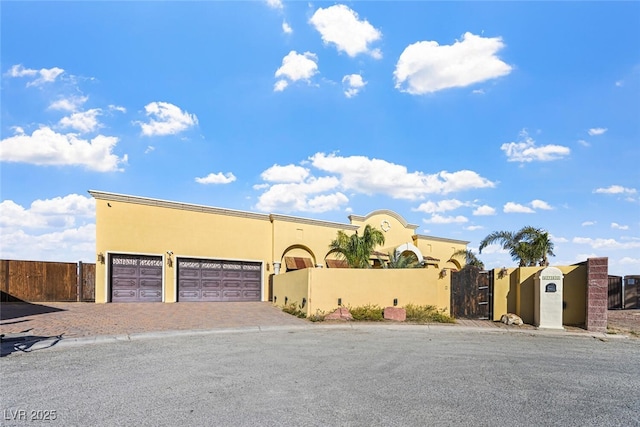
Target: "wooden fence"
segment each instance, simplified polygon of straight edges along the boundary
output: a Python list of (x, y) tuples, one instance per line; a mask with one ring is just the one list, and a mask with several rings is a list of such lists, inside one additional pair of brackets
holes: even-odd
[(74, 301), (95, 301), (95, 264), (33, 261), (5, 260), (0, 260), (0, 281), (1, 301), (55, 302)]

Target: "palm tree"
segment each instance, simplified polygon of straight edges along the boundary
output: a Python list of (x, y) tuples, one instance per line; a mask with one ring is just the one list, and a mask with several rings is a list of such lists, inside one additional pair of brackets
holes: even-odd
[(422, 264), (417, 260), (416, 256), (412, 254), (410, 255), (401, 254), (400, 252), (388, 253), (389, 258), (389, 262), (385, 263), (381, 261), (383, 268), (388, 268), (392, 269), (397, 268), (421, 268)]
[(554, 245), (549, 238), (548, 232), (541, 229), (529, 226), (526, 226), (516, 232), (504, 231), (497, 231), (492, 233), (487, 236), (480, 242), (479, 253), (487, 246), (498, 241), (502, 245), (503, 249), (508, 250), (513, 259), (518, 262), (520, 267), (542, 265), (548, 265), (548, 256), (556, 256), (553, 252)]
[(351, 268), (371, 268), (370, 259), (375, 247), (384, 244), (385, 238), (383, 233), (370, 225), (366, 225), (361, 236), (357, 232), (352, 235), (348, 235), (342, 231), (338, 231), (337, 238), (330, 243), (329, 247), (331, 251), (337, 253), (339, 257), (343, 258)]
[(452, 258), (461, 257), (465, 257), (465, 267), (469, 266), (473, 266), (478, 268), (484, 271), (484, 263), (476, 257), (477, 256), (470, 250), (461, 249), (453, 253)]

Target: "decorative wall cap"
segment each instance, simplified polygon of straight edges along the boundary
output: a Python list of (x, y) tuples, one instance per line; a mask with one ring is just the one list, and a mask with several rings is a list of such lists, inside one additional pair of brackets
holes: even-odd
[(318, 220), (307, 218), (290, 216), (279, 214), (269, 214), (269, 218), (271, 222), (278, 221), (299, 223), (311, 225), (336, 228), (344, 230), (354, 231), (360, 227), (349, 224)]
[(455, 239), (445, 238), (433, 236), (424, 235), (420, 235), (416, 234), (415, 237), (418, 239), (424, 239), (428, 240), (445, 242), (468, 245), (470, 242), (468, 241), (459, 240)]
[(363, 222), (375, 215), (387, 215), (392, 217), (399, 221), (404, 227), (410, 229), (414, 230), (419, 227), (418, 225), (410, 224), (400, 215), (393, 211), (385, 209), (377, 210), (371, 212), (365, 216), (355, 215), (351, 215), (348, 217), (351, 222), (356, 221)]
[(264, 214), (202, 205), (185, 203), (128, 195), (92, 190), (88, 191), (95, 199), (108, 201), (128, 203), (144, 205), (199, 212), (246, 218), (269, 221), (281, 221), (336, 228), (353, 231), (357, 230), (359, 227), (350, 224), (340, 223), (297, 217), (275, 214)]
[(182, 210), (231, 216), (248, 218), (260, 220), (269, 221), (270, 219), (269, 215), (229, 209), (220, 208), (202, 205), (184, 203), (143, 197), (104, 192), (93, 190), (88, 191), (95, 199), (108, 201), (128, 203)]

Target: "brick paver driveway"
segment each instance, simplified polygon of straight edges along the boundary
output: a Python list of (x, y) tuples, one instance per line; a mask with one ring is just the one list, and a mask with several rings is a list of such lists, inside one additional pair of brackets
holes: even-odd
[(304, 325), (305, 321), (284, 313), (267, 302), (177, 303), (173, 304), (157, 303), (114, 303), (106, 304), (84, 303), (1, 303), (0, 308), (0, 333), (5, 334), (27, 333), (32, 336), (49, 337), (61, 335), (65, 338), (117, 335), (176, 330), (198, 330), (260, 326), (275, 326)]

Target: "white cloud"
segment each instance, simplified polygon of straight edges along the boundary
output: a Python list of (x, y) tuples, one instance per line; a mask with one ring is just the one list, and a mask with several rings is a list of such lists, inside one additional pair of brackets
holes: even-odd
[(415, 211), (427, 213), (431, 213), (444, 212), (457, 209), (464, 206), (468, 206), (468, 203), (462, 202), (458, 200), (454, 199), (450, 199), (446, 200), (443, 200), (436, 202), (429, 201), (421, 204), (416, 208), (411, 210)]
[(520, 134), (522, 140), (518, 142), (505, 143), (500, 147), (505, 153), (509, 162), (551, 161), (558, 160), (570, 154), (570, 150), (568, 147), (557, 145), (536, 146), (535, 142), (524, 129)]
[(52, 199), (36, 200), (27, 209), (11, 200), (5, 200), (0, 203), (0, 227), (38, 228), (55, 227), (67, 227), (74, 226), (78, 217), (94, 219), (95, 215), (95, 200), (91, 197), (87, 197), (76, 194), (72, 194), (62, 197), (56, 197)]
[(147, 136), (157, 136), (174, 135), (196, 125), (198, 120), (195, 114), (191, 114), (170, 103), (164, 102), (152, 102), (145, 106), (146, 115), (150, 118), (149, 123), (135, 122), (141, 126), (142, 135)]
[(624, 230), (628, 230), (629, 228), (629, 226), (627, 225), (621, 225), (615, 222), (612, 222), (611, 224), (611, 228), (615, 229)]
[(126, 113), (126, 108), (122, 106), (119, 106), (111, 104), (109, 105), (108, 106), (109, 110), (113, 111), (117, 111), (122, 113)]
[(287, 80), (294, 82), (301, 80), (309, 82), (310, 78), (316, 74), (318, 69), (317, 60), (317, 56), (310, 52), (306, 52), (303, 54), (299, 54), (294, 50), (292, 50), (283, 58), (281, 67), (275, 72), (275, 77), (280, 79), (274, 84), (274, 91), (282, 91), (287, 87), (289, 82)]
[(554, 208), (544, 201), (536, 199), (531, 202), (530, 205), (535, 209), (549, 210), (553, 210)]
[(458, 216), (442, 216), (438, 214), (432, 214), (431, 218), (422, 220), (426, 223), (431, 224), (443, 224), (460, 223), (464, 223), (469, 221), (466, 217), (460, 215)]
[(494, 183), (472, 171), (464, 170), (451, 173), (446, 171), (428, 175), (421, 172), (408, 172), (406, 167), (378, 159), (372, 159), (362, 156), (339, 157), (334, 154), (315, 153), (310, 159), (313, 166), (325, 172), (334, 173), (340, 176), (340, 181), (343, 188), (366, 194), (382, 193), (396, 199), (416, 200), (427, 194), (444, 194), (471, 189), (495, 187)]
[(80, 260), (86, 262), (95, 262), (95, 237), (96, 233), (95, 224), (84, 224), (76, 228), (71, 228), (38, 234), (31, 234), (19, 229), (13, 229), (3, 230), (2, 235), (3, 243), (0, 247), (0, 259), (18, 259), (48, 261), (74, 262)]
[(88, 96), (71, 96), (59, 99), (50, 104), (48, 108), (54, 110), (59, 110), (71, 112), (77, 111), (88, 99)]
[(197, 183), (204, 184), (227, 184), (235, 181), (236, 177), (231, 172), (224, 174), (220, 172), (216, 174), (211, 173), (205, 177), (196, 177), (195, 180)]
[(266, 0), (267, 5), (272, 8), (275, 9), (283, 9), (283, 4), (282, 0)]
[(588, 130), (588, 134), (591, 136), (595, 136), (604, 134), (608, 129), (606, 128), (592, 128)]
[(536, 212), (532, 209), (524, 205), (519, 204), (512, 202), (508, 202), (504, 205), (503, 210), (503, 212), (508, 213), (534, 213)]
[(121, 158), (112, 153), (118, 141), (118, 137), (99, 135), (90, 140), (81, 139), (76, 134), (60, 134), (45, 126), (33, 132), (32, 135), (19, 134), (0, 140), (0, 158), (5, 162), (19, 162), (40, 165), (79, 165), (91, 170), (102, 172), (119, 171), (119, 164), (128, 162), (126, 154)]
[(288, 88), (288, 82), (285, 80), (278, 80), (274, 85), (274, 90), (275, 92), (279, 92), (283, 91), (287, 86)]
[(472, 225), (470, 226), (464, 227), (465, 230), (472, 231), (480, 230), (485, 228), (484, 226), (476, 225)]
[(581, 224), (583, 226), (592, 226), (596, 224), (596, 221), (586, 221)]
[(486, 92), (482, 89), (474, 89), (476, 90), (472, 90), (472, 94), (484, 95), (485, 93)]
[(628, 188), (618, 185), (611, 185), (610, 187), (604, 188), (598, 188), (593, 191), (594, 193), (603, 194), (636, 194), (637, 190), (633, 188)]
[[(260, 211), (275, 212), (291, 212), (295, 211), (306, 212), (324, 212), (337, 209), (348, 202), (348, 198), (341, 192), (335, 191), (339, 185), (339, 180), (334, 177), (322, 177), (318, 178), (312, 177), (301, 183), (280, 183), (272, 186), (260, 196), (256, 206)], [(320, 193), (333, 192), (330, 194), (322, 194)]]
[(619, 264), (624, 265), (629, 265), (637, 267), (635, 268), (640, 268), (640, 258), (624, 257), (618, 261)]
[(275, 165), (266, 170), (261, 174), (261, 178), (265, 181), (283, 183), (290, 183), (303, 182), (309, 175), (309, 170), (301, 166), (291, 165), (282, 166), (275, 164)]
[(585, 147), (589, 147), (591, 144), (588, 142), (584, 140), (581, 139), (577, 141), (578, 143), (579, 144)]
[(452, 45), (445, 45), (441, 46), (435, 41), (420, 41), (406, 47), (400, 56), (394, 72), (395, 82), (395, 87), (404, 92), (415, 95), (426, 94), (449, 88), (463, 87), (507, 75), (513, 68), (495, 56), (504, 46), (501, 37), (485, 38), (468, 32), (463, 35), (462, 41), (457, 41)]
[(624, 81), (620, 80), (618, 81), (616, 81), (615, 84), (616, 87), (620, 87), (624, 86)]
[(360, 20), (357, 13), (345, 5), (337, 4), (324, 9), (320, 8), (316, 11), (309, 21), (321, 35), (322, 39), (325, 44), (334, 44), (339, 52), (345, 52), (349, 57), (354, 57), (359, 54), (366, 53), (376, 59), (383, 58), (380, 49), (371, 49), (370, 44), (378, 40), (382, 37), (382, 33), (374, 27), (366, 20)]
[(597, 239), (590, 238), (576, 237), (571, 241), (578, 244), (585, 244), (590, 246), (594, 249), (629, 249), (640, 248), (640, 241), (634, 241), (622, 243), (613, 239), (595, 238)]
[(38, 86), (47, 83), (54, 82), (60, 75), (64, 73), (63, 69), (56, 67), (48, 69), (43, 68), (39, 70), (25, 68), (20, 64), (12, 66), (5, 76), (17, 78), (18, 77), (37, 77), (29, 82), (28, 82), (26, 86)]
[(293, 32), (293, 30), (291, 26), (285, 21), (283, 21), (282, 25), (282, 29), (285, 34), (292, 34)]
[(368, 83), (363, 80), (362, 75), (356, 74), (349, 75), (345, 75), (342, 80), (343, 85), (344, 89), (344, 93), (347, 98), (350, 98), (358, 94), (363, 87)]
[(92, 132), (102, 126), (99, 124), (97, 117), (102, 114), (101, 109), (91, 109), (86, 111), (74, 113), (70, 116), (62, 118), (59, 122), (59, 125), (64, 128), (71, 128), (84, 133)]
[(144, 154), (146, 154), (150, 153), (155, 150), (155, 147), (150, 145), (145, 149)]
[(478, 207), (473, 211), (473, 215), (478, 216), (486, 216), (495, 215), (496, 213), (496, 209), (488, 205), (483, 205)]

